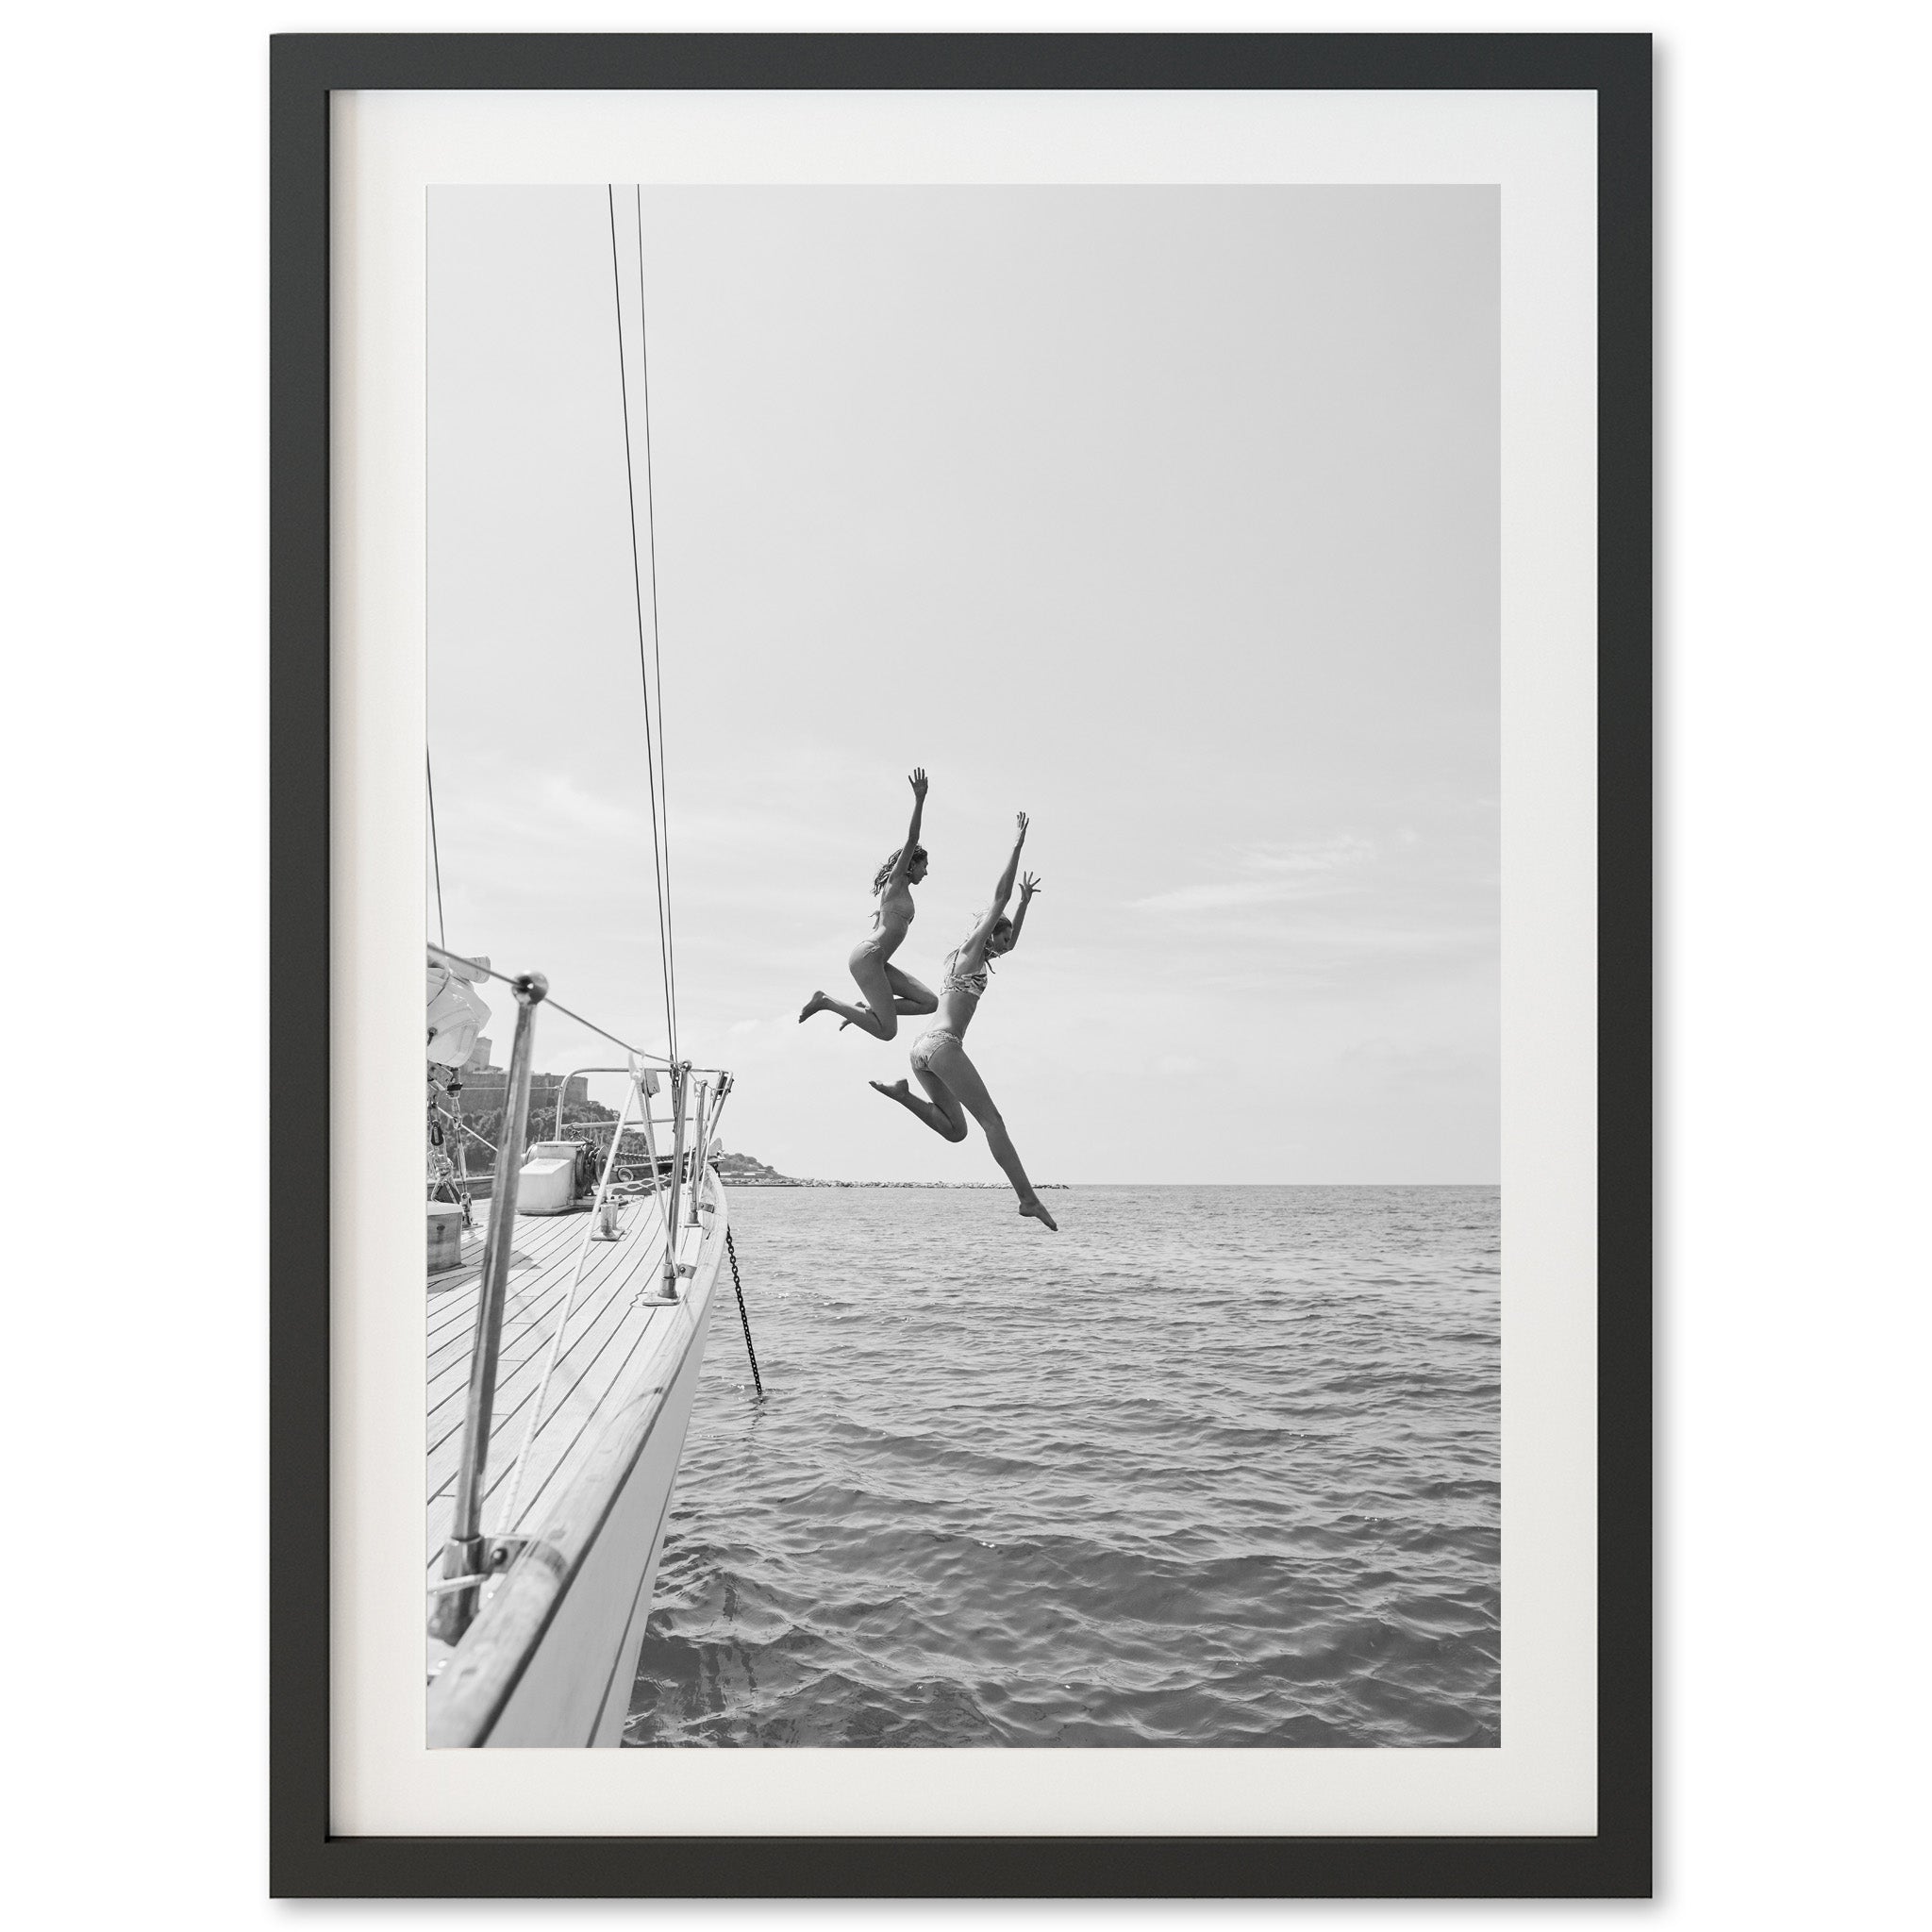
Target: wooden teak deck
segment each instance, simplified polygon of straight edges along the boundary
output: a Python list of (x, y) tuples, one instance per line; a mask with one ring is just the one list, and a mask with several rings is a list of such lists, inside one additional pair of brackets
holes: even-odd
[[(485, 1470), (484, 1537), (532, 1540), (513, 1564), (483, 1589), (477, 1617), (454, 1648), (429, 1638), (430, 1742), (610, 1742), (621, 1726), (710, 1312), (728, 1215), (722, 1183), (708, 1172), (700, 1223), (678, 1227), (677, 1260), (691, 1266), (675, 1304), (643, 1300), (660, 1287), (665, 1251), (661, 1212), (649, 1195), (624, 1204), (619, 1241), (591, 1240), (587, 1213), (516, 1218), (507, 1289), (497, 1383)], [(427, 1301), (426, 1583), (439, 1580), (459, 1463), (487, 1219), (481, 1215), (456, 1269), (429, 1277)], [(512, 1472), (532, 1423), (539, 1385), (582, 1257), (567, 1330), (519, 1476)]]

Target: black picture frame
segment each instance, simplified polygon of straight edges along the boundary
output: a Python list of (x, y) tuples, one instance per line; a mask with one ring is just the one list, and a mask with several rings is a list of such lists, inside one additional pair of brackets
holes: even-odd
[(452, 1838), (341, 1837), (329, 1830), (329, 1252), (318, 1239), (312, 1175), (327, 1173), (333, 1127), (326, 1108), (304, 1109), (278, 1125), (272, 1151), (271, 1890), (277, 1896), (1648, 1896), (1652, 1833), (1651, 1548), (1651, 42), (1647, 34), (902, 35), (299, 35), (272, 42), (272, 962), (280, 998), (311, 1014), (329, 1011), (329, 94), (338, 89), (1592, 89), (1598, 97), (1598, 1826), (1593, 1837)]

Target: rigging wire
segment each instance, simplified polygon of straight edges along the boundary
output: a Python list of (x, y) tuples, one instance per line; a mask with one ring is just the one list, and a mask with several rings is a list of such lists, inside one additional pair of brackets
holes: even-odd
[(675, 903), (673, 894), (668, 788), (668, 759), (664, 741), (664, 689), (661, 666), (661, 639), (658, 608), (658, 577), (655, 536), (655, 495), (652, 444), (652, 416), (649, 390), (647, 313), (645, 301), (643, 241), (641, 231), (641, 185), (634, 185), (636, 220), (641, 343), (641, 387), (643, 413), (647, 521), (652, 592), (652, 641), (658, 700), (657, 716), (658, 746), (657, 774), (663, 799), (664, 917), (667, 941), (672, 1010), (673, 1058), (676, 1057), (675, 1041), (677, 1000), (675, 939)]
[[(614, 209), (614, 184), (606, 185), (610, 232), (614, 307), (616, 318), (635, 606), (641, 677), (645, 711), (645, 738), (653, 837), (653, 857), (657, 886), (658, 927), (668, 1041), (674, 1063), (677, 1055), (672, 965), (658, 797), (657, 758), (653, 744), (649, 673), (645, 658), (641, 558), (636, 520), (635, 489), (622, 306), (621, 277)], [(656, 628), (656, 577), (653, 558), (653, 624)]]
[[(640, 1048), (589, 1021), (551, 995), (543, 1003), (545, 1012), (555, 1012), (625, 1051), (662, 1067), (671, 1064), (666, 1056)], [(458, 976), (471, 979), (491, 979), (514, 987), (518, 976), (466, 957), (432, 947), (440, 964), (463, 970)], [(691, 1071), (699, 1073), (718, 1073), (726, 1071), (719, 1068), (698, 1067)]]
[(440, 850), (437, 834), (433, 784), (433, 774), (428, 748), (425, 742), (425, 777), (427, 789), (429, 830), (430, 834), (439, 926), (439, 942), (447, 951), (446, 927), (444, 922), (440, 866)]

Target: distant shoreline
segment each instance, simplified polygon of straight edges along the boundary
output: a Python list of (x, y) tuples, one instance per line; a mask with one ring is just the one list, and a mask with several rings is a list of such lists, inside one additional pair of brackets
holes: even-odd
[[(1078, 1187), (1129, 1189), (1198, 1187), (1314, 1190), (1354, 1189), (1411, 1191), (1428, 1189), (1499, 1191), (1500, 1181), (1423, 1182), (1368, 1181), (1336, 1182), (1118, 1181), (1077, 1183), (1037, 1183), (1039, 1191), (1067, 1191)], [(724, 1174), (721, 1177), (732, 1188), (875, 1189), (908, 1191), (975, 1190), (1005, 1191), (1009, 1184), (1002, 1180), (949, 1182), (927, 1181), (844, 1180)]]
[[(732, 1188), (883, 1189), (904, 1191), (980, 1190), (1001, 1191), (1009, 1188), (1006, 1180), (953, 1181), (837, 1180), (786, 1175), (742, 1152), (722, 1154), (715, 1158), (721, 1180)], [(1323, 1189), (1342, 1188), (1379, 1189), (1415, 1189), (1420, 1188), (1500, 1190), (1499, 1181), (1420, 1182), (1373, 1181), (1350, 1182), (1233, 1182), (1205, 1181), (1185, 1182), (1149, 1180), (1079, 1183), (1037, 1183), (1041, 1191), (1067, 1191), (1075, 1187), (1230, 1187)]]
[[(859, 1181), (726, 1174), (722, 1176), (728, 1185), (737, 1188), (880, 1189), (898, 1190), (1008, 1190), (1009, 1185), (1007, 1181), (920, 1182), (879, 1180)], [(1074, 1184), (1058, 1183), (1038, 1183), (1039, 1191), (1066, 1191)]]

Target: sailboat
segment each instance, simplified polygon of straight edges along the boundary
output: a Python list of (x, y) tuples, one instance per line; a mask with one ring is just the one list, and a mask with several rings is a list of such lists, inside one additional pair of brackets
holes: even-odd
[[(668, 866), (669, 805), (662, 789), (663, 710), (644, 669), (643, 689), (666, 1020), (665, 1051), (646, 1051), (560, 1006), (541, 972), (508, 973), (443, 943), (426, 946), (428, 1068), (427, 1482), (427, 1741), (431, 1747), (613, 1745), (620, 1743), (722, 1267), (735, 1269), (726, 1192), (715, 1164), (718, 1124), (733, 1082), (728, 1071), (695, 1067), (678, 1052)], [(620, 1066), (578, 1070), (624, 1077), (624, 1103), (614, 1123), (564, 1122), (572, 1077), (559, 1081), (551, 1139), (531, 1141), (535, 1037), (545, 1012), (560, 1012), (622, 1053)], [(468, 1148), (482, 1138), (461, 1113), (462, 1073), (474, 1068), (499, 986), (514, 1003), (514, 1031), (488, 1199), (469, 1174)], [(647, 664), (622, 292), (616, 294), (640, 668)], [(428, 818), (441, 918), (433, 778)], [(650, 486), (647, 383), (642, 385), (646, 496)], [(617, 258), (615, 190), (610, 194), (613, 283)], [(657, 658), (654, 540), (651, 659)]]

